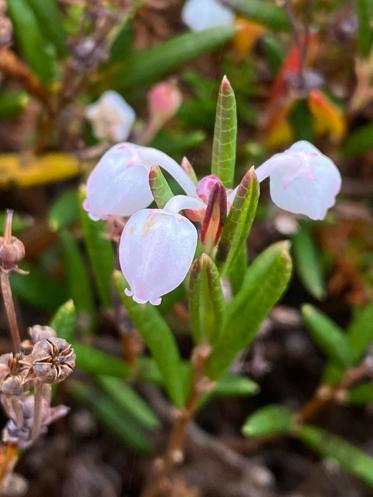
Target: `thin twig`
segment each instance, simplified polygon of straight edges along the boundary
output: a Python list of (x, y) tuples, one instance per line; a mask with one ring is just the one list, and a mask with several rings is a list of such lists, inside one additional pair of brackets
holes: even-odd
[(155, 473), (142, 493), (140, 497), (156, 497), (160, 492), (163, 487), (168, 476), (175, 464), (180, 463), (183, 459), (183, 449), (186, 432), (189, 423), (192, 419), (198, 406), (200, 397), (203, 390), (204, 374), (204, 366), (211, 350), (208, 345), (199, 345), (194, 350), (192, 360), (193, 372), (190, 392), (185, 406), (182, 410), (178, 412), (170, 434), (168, 443), (164, 454), (162, 458), (156, 461), (155, 468)]
[(40, 381), (36, 380), (34, 383), (34, 408), (33, 415), (32, 436), (32, 440), (35, 441), (38, 436), (40, 432), (42, 413), (43, 388), (43, 384)]

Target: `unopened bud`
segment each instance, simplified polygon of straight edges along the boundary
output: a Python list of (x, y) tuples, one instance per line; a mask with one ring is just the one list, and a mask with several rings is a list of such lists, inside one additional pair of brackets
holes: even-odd
[(35, 344), (32, 353), (33, 372), (42, 381), (46, 383), (58, 383), (66, 379), (71, 374), (74, 369), (76, 356), (71, 346), (65, 339), (59, 338), (50, 338), (40, 340)]
[(217, 245), (224, 225), (227, 214), (227, 197), (224, 185), (220, 182), (215, 184), (210, 194), (204, 218), (201, 227), (201, 240), (208, 254)]
[(18, 396), (22, 394), (23, 392), (23, 379), (22, 377), (17, 375), (18, 376), (8, 376), (1, 384), (0, 389), (3, 394), (14, 396)]
[(149, 90), (147, 97), (150, 115), (152, 120), (163, 124), (175, 115), (182, 101), (182, 95), (176, 84), (173, 80), (158, 83)]

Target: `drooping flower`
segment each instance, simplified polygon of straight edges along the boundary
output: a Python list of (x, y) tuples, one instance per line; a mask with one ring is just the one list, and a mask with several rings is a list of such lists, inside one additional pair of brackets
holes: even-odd
[(320, 152), (317, 148), (307, 141), (298, 141), (286, 150), (273, 156), (256, 169), (257, 178), (260, 182), (269, 177), (270, 181), (270, 194), (273, 201), (277, 206), (292, 213), (305, 215), (314, 220), (319, 220), (324, 218), (328, 209), (334, 205), (336, 196), (341, 188), (341, 175), (332, 160)]
[(115, 143), (127, 139), (131, 131), (135, 121), (136, 115), (133, 109), (123, 98), (120, 94), (111, 90), (103, 93), (97, 101), (87, 106), (85, 110), (85, 117), (91, 122), (96, 138), (108, 140)]
[(153, 148), (140, 146), (130, 143), (121, 143), (112, 147), (105, 153), (91, 173), (87, 182), (85, 208), (93, 220), (105, 219), (111, 216), (129, 216), (137, 211), (146, 207), (152, 202), (153, 198), (149, 185), (148, 177), (150, 166), (159, 165), (175, 178), (183, 189), (190, 195), (195, 195), (195, 187), (192, 181), (177, 163), (165, 153)]
[(196, 249), (198, 236), (196, 228), (188, 219), (176, 212), (181, 206), (179, 197), (184, 197), (186, 201), (185, 206), (201, 206), (202, 202), (197, 199), (182, 196), (178, 196), (171, 199), (164, 209), (144, 209), (137, 212), (129, 219), (123, 231), (119, 246), (119, 254), (121, 269), (131, 288), (125, 291), (128, 296), (132, 296), (135, 301), (142, 304), (148, 302), (154, 305), (160, 305), (162, 295), (169, 293), (183, 282), (192, 263)]
[(234, 15), (232, 10), (225, 6), (218, 0), (187, 0), (183, 7), (181, 16), (184, 23), (193, 31), (198, 31), (214, 27), (225, 25), (232, 25), (234, 22)]

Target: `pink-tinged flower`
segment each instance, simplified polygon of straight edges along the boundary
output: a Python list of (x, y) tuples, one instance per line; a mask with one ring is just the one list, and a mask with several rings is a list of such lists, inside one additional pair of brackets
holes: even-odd
[(260, 182), (269, 177), (270, 181), (270, 192), (273, 202), (279, 207), (292, 213), (305, 215), (314, 220), (324, 219), (328, 209), (334, 205), (336, 196), (341, 188), (341, 175), (332, 160), (320, 152), (317, 148), (307, 141), (298, 141), (288, 149), (281, 153), (276, 154), (256, 169), (256, 174)]
[(192, 31), (198, 31), (214, 27), (225, 25), (232, 25), (234, 22), (234, 15), (232, 10), (225, 6), (218, 0), (187, 0), (184, 5), (181, 14), (182, 20)]
[(132, 144), (127, 142), (113, 146), (103, 156), (90, 174), (87, 182), (85, 208), (93, 220), (105, 219), (111, 216), (130, 216), (135, 212), (146, 207), (152, 202), (153, 198), (149, 185), (148, 177), (150, 167), (157, 165), (163, 168), (172, 176), (189, 195), (195, 196), (195, 186), (193, 182), (176, 162), (166, 154), (156, 149)]
[(150, 89), (147, 95), (148, 104), (151, 120), (152, 121), (160, 126), (173, 117), (176, 113), (182, 101), (182, 96), (180, 91), (177, 86), (175, 81), (169, 80), (157, 84)]
[(87, 106), (85, 110), (85, 117), (91, 122), (96, 138), (108, 140), (112, 142), (119, 142), (127, 139), (131, 131), (135, 121), (136, 116), (132, 107), (125, 101), (121, 95), (114, 91), (105, 91), (96, 102)]
[(197, 244), (198, 235), (196, 229), (190, 221), (178, 213), (161, 209), (144, 209), (135, 213), (128, 221), (123, 231), (119, 246), (120, 265), (123, 273), (130, 286), (125, 292), (128, 296), (132, 296), (135, 301), (142, 304), (148, 302), (154, 305), (160, 305), (162, 295), (170, 292), (180, 285), (185, 278), (193, 260)]

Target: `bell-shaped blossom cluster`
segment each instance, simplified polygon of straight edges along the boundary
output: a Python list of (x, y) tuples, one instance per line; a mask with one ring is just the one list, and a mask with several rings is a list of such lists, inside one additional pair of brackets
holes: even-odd
[[(84, 206), (92, 219), (107, 219), (111, 216), (128, 217), (120, 239), (119, 252), (121, 269), (129, 285), (125, 293), (139, 303), (160, 304), (162, 296), (170, 292), (183, 282), (191, 266), (197, 246), (198, 234), (195, 223), (201, 223), (200, 238), (207, 250), (212, 250), (220, 235), (221, 220), (233, 202), (236, 190), (226, 190), (218, 177), (211, 175), (203, 178), (196, 184), (182, 167), (166, 154), (158, 150), (129, 143), (122, 143), (113, 147), (102, 157), (88, 179)], [(284, 152), (276, 154), (255, 170), (259, 182), (269, 177), (271, 198), (277, 206), (293, 213), (305, 215), (312, 219), (323, 219), (328, 209), (335, 203), (335, 198), (341, 186), (341, 176), (334, 163), (311, 144), (300, 140)], [(179, 184), (186, 194), (173, 196), (162, 209), (147, 208), (154, 200), (149, 184), (149, 173), (152, 166), (159, 166), (168, 172)]]

